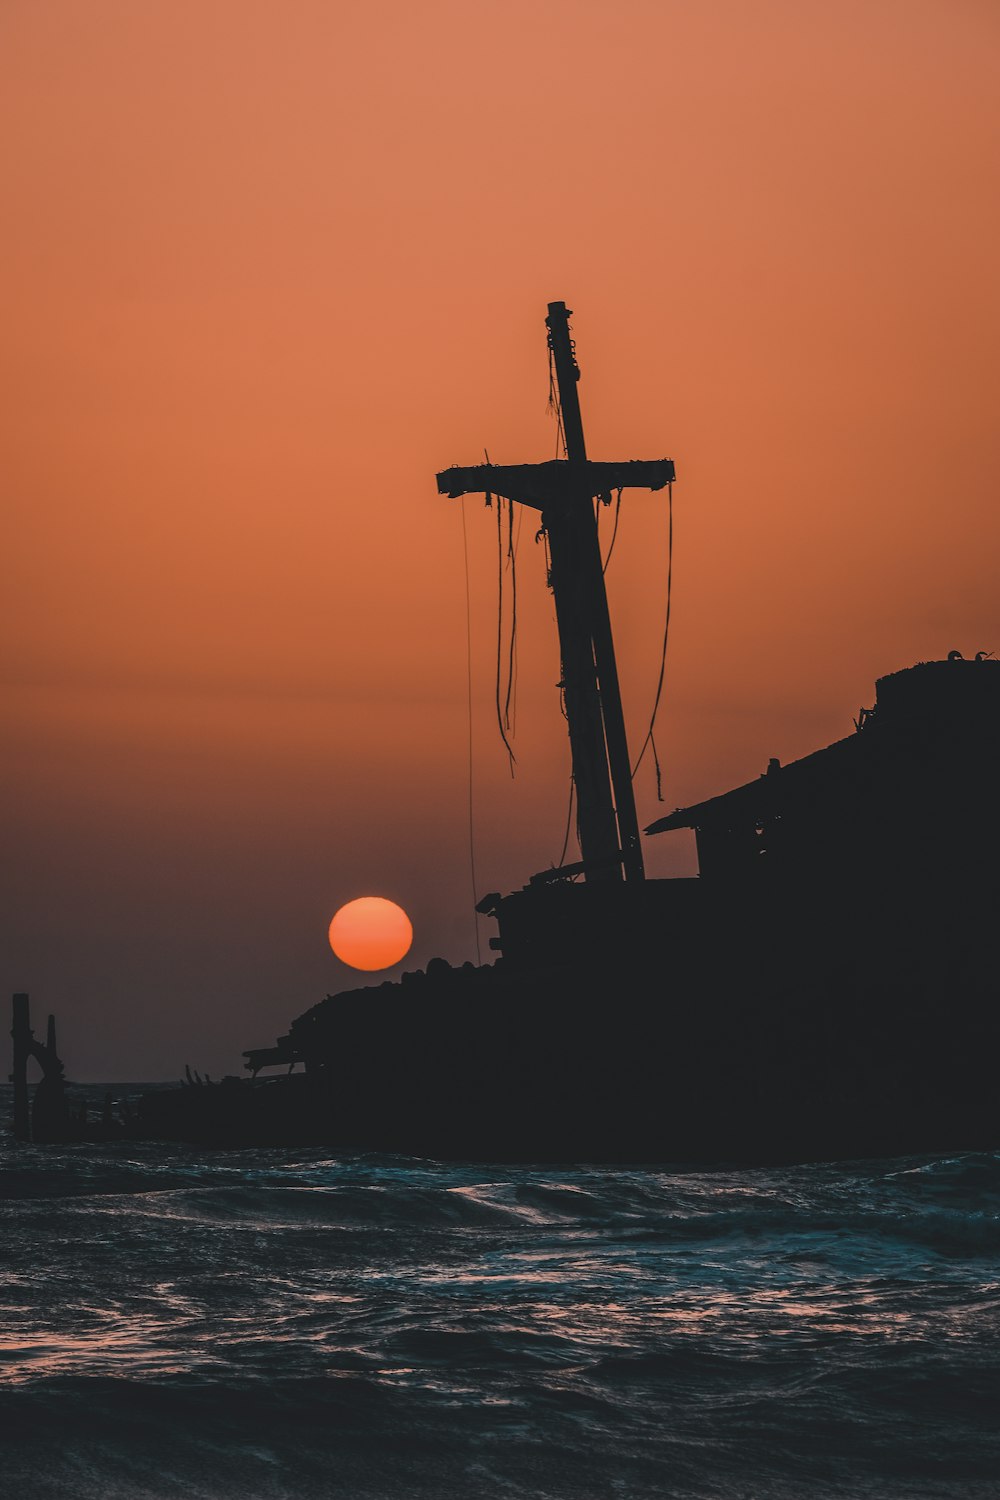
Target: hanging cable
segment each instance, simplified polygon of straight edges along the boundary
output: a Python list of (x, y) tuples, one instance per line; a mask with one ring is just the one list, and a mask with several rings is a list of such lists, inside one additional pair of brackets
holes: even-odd
[(556, 445), (555, 458), (568, 457), (562, 413), (558, 392), (554, 360), (554, 353), (550, 337), (548, 349), (549, 377), (549, 390), (548, 407), (551, 414), (555, 415), (557, 423)]
[(668, 525), (667, 580), (665, 620), (659, 677), (648, 730), (631, 774), (634, 779), (648, 746), (652, 748), (657, 782), (657, 799), (662, 803), (662, 774), (654, 736), (655, 723), (663, 688), (671, 612), (673, 543), (673, 514), (672, 483), (668, 483)]
[(461, 500), (465, 586), (467, 653), (468, 764), (468, 820), (470, 871), (473, 901), (473, 916), (477, 964), (482, 965), (479, 929), (478, 898), (475, 856), (473, 782), (473, 712), (471, 602), (465, 499), (464, 495)]
[(546, 586), (551, 593), (553, 591), (552, 574), (552, 564), (547, 531), (543, 526), (536, 535), (536, 543), (540, 538), (543, 544), (543, 548), (545, 568)]
[(506, 729), (511, 730), (511, 700), (514, 687), (515, 669), (515, 656), (517, 632), (517, 593), (513, 517), (513, 501), (508, 499), (508, 519), (507, 564), (511, 573), (511, 617), (508, 662), (508, 673), (504, 712), (504, 722)]
[(519, 674), (519, 641), (517, 633), (517, 590), (516, 569), (525, 510), (526, 506), (520, 505), (517, 514), (517, 524), (514, 535), (511, 566), (512, 574), (513, 620), (512, 654), (513, 684), (511, 714), (512, 735), (516, 735), (517, 723), (517, 705)]
[(569, 795), (565, 833), (561, 852), (558, 863), (560, 868), (564, 865), (568, 848), (571, 828), (575, 786), (574, 778), (571, 770), (569, 780)]
[(602, 573), (606, 574), (615, 545), (618, 530), (622, 497), (622, 489), (620, 486), (617, 491), (616, 504), (612, 534), (607, 554), (602, 565)]
[(503, 643), (503, 584), (504, 562), (503, 529), (503, 497), (498, 495), (497, 501), (498, 569), (498, 594), (497, 639), (495, 695), (497, 720), (501, 738), (508, 754), (510, 774), (513, 779), (516, 760), (505, 730), (503, 711), (501, 705), (501, 686)]

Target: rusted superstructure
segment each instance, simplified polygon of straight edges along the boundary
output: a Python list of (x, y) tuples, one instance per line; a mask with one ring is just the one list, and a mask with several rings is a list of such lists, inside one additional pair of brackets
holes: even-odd
[(954, 653), (946, 660), (922, 663), (878, 680), (874, 707), (859, 711), (854, 734), (787, 766), (773, 758), (764, 774), (750, 783), (657, 820), (646, 832), (656, 834), (684, 827), (696, 830), (701, 877), (710, 882), (756, 883), (784, 879), (821, 885), (866, 883), (873, 874), (890, 889), (911, 890), (917, 878), (934, 887), (945, 870), (950, 883), (979, 887), (994, 866), (1000, 841), (1000, 788), (996, 757), (1000, 709), (1000, 662), (982, 657), (969, 661)]

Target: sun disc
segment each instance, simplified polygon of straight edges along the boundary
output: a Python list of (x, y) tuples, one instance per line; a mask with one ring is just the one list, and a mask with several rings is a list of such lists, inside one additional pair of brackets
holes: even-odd
[(413, 933), (410, 919), (400, 905), (385, 898), (368, 896), (355, 899), (342, 906), (333, 917), (329, 929), (329, 940), (332, 950), (341, 961), (357, 970), (374, 971), (392, 967), (404, 958), (412, 943)]

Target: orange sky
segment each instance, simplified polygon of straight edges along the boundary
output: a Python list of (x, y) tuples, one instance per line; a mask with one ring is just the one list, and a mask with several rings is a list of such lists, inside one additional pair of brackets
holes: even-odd
[[(328, 919), (345, 899), (376, 892), (403, 903), (416, 928), (408, 965), (473, 954), (467, 845), (465, 602), (460, 504), (436, 497), (433, 473), (451, 463), (534, 461), (553, 456), (543, 319), (553, 298), (574, 308), (589, 451), (594, 458), (673, 457), (678, 465), (674, 634), (659, 734), (668, 807), (698, 799), (848, 732), (877, 675), (951, 649), (1000, 649), (998, 455), (998, 8), (988, 0), (704, 0), (385, 0), (380, 4), (244, 0), (6, 0), (0, 12), (3, 564), (5, 989), (32, 992), (37, 1030), (55, 1008), (71, 1073), (86, 1078), (177, 1076), (185, 1061), (218, 1074), (324, 994), (352, 981), (327, 947)], [(521, 537), (517, 780), (510, 781), (493, 711), (496, 591), (494, 515), (466, 501), (474, 609), (476, 850), (481, 890), (511, 888), (558, 858), (569, 769), (551, 608), (529, 524)], [(628, 719), (636, 745), (655, 690), (664, 592), (664, 497), (628, 493), (609, 582)], [(690, 870), (684, 837), (649, 841), (652, 873)], [(650, 767), (637, 779), (640, 821), (660, 814)]]

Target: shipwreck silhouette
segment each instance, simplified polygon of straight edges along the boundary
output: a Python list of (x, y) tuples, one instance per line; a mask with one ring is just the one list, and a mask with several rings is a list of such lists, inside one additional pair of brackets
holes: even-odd
[[(673, 461), (593, 463), (587, 459), (577, 389), (579, 374), (565, 303), (552, 303), (546, 320), (566, 456), (541, 465), (455, 467), (436, 476), (443, 496), (483, 493), (537, 510), (549, 546), (578, 819), (581, 860), (533, 876), (520, 891), (486, 896), (478, 908), (497, 921), (494, 964), (454, 968), (441, 958), (396, 982), (331, 995), (298, 1017), (275, 1045), (246, 1052), (249, 1079), (199, 1080), (145, 1097), (128, 1130), (148, 1136), (225, 1144), (307, 1143), (466, 1158), (758, 1163), (1000, 1146), (1000, 1102), (996, 1081), (1000, 1020), (996, 925), (1000, 836), (1000, 663), (984, 654), (921, 663), (878, 679), (874, 707), (860, 711), (851, 735), (788, 765), (774, 759), (754, 781), (656, 820), (645, 834), (695, 829), (700, 876), (654, 881), (645, 876), (594, 504), (632, 485), (671, 491)], [(23, 1092), (18, 1131), (27, 1130)]]

